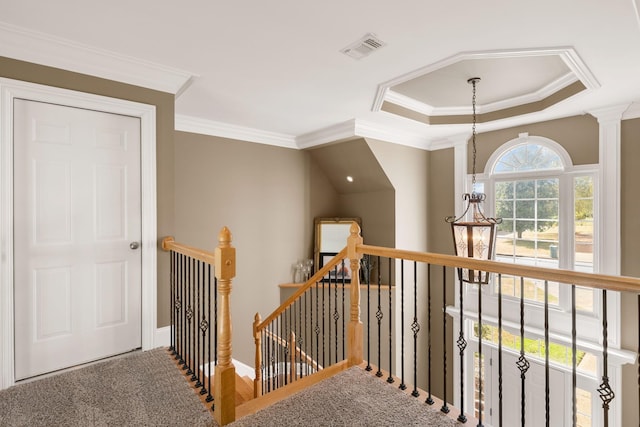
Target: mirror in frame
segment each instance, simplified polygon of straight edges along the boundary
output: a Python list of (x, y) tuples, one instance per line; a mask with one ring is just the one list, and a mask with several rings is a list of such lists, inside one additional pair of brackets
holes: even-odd
[(315, 218), (314, 222), (315, 228), (314, 263), (315, 268), (314, 271), (318, 271), (320, 264), (320, 253), (327, 254), (331, 253), (336, 254), (346, 246), (348, 237), (350, 233), (351, 224), (355, 222), (362, 228), (361, 219), (358, 217), (337, 217), (335, 218)]

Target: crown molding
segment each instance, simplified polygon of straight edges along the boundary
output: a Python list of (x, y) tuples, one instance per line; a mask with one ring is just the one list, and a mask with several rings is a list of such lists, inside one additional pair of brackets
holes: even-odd
[(356, 136), (376, 139), (401, 145), (422, 149), (428, 149), (428, 142), (424, 136), (413, 132), (403, 130), (400, 128), (383, 125), (377, 123), (364, 120), (356, 120), (355, 132)]
[(622, 120), (626, 120), (640, 118), (640, 103), (638, 103), (634, 102), (625, 110), (622, 116)]
[(433, 141), (429, 144), (429, 151), (451, 148), (467, 146), (468, 142), (471, 137), (471, 132), (455, 135), (450, 136), (441, 140)]
[(296, 144), (296, 140), (294, 136), (252, 128), (235, 125), (198, 118), (184, 115), (175, 115), (175, 130), (195, 133), (257, 143), (289, 148), (299, 148)]
[[(392, 102), (389, 98), (390, 88), (394, 86), (464, 60), (470, 60), (504, 58), (542, 56), (557, 55), (563, 60), (571, 72), (537, 92), (529, 96), (542, 96), (546, 93), (550, 94), (575, 81), (575, 77), (582, 82), (587, 89), (596, 89), (601, 86), (595, 77), (577, 53), (573, 47), (557, 47), (553, 48), (543, 48), (512, 50), (502, 50), (478, 52), (462, 52), (427, 66), (415, 70), (379, 84), (372, 107), (372, 111), (377, 112), (381, 110), (382, 105), (385, 100)], [(515, 98), (510, 100), (492, 104), (490, 108), (501, 109), (520, 104), (510, 104), (516, 99), (522, 104), (522, 99)], [(458, 106), (449, 112), (442, 112), (446, 109), (434, 109), (432, 115), (457, 114), (465, 114)], [(489, 104), (482, 107), (484, 112), (493, 111), (489, 109)]]
[(178, 96), (186, 90), (197, 76), (190, 72), (142, 60), (86, 45), (65, 39), (0, 22), (0, 55), (11, 58), (98, 77), (174, 94)]
[(356, 127), (356, 119), (352, 119), (347, 121), (305, 134), (297, 136), (296, 139), (297, 147), (301, 149), (309, 148), (320, 145), (350, 138), (357, 136), (355, 129)]
[(616, 122), (620, 122), (624, 117), (624, 113), (629, 109), (632, 104), (630, 103), (621, 104), (615, 105), (594, 109), (586, 111), (597, 119), (599, 123)]

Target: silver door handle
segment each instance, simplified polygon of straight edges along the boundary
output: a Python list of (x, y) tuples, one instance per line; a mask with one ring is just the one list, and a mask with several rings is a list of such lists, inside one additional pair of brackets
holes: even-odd
[(135, 242), (131, 242), (129, 246), (130, 248), (130, 249), (134, 250), (138, 249), (140, 245), (139, 242), (133, 241)]

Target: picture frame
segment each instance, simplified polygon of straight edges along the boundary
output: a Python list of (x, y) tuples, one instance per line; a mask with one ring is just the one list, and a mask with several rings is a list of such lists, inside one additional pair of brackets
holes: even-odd
[[(338, 264), (335, 268), (330, 271), (322, 278), (322, 282), (329, 283), (343, 283), (343, 278), (345, 283), (351, 283), (352, 274), (350, 265), (349, 260), (344, 260), (343, 264)], [(319, 255), (319, 263), (318, 267), (321, 268), (326, 265), (329, 261), (337, 255), (337, 252), (320, 252)]]

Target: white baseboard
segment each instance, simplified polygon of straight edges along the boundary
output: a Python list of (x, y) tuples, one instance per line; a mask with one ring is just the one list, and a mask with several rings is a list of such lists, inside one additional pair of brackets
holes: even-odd
[(170, 347), (171, 326), (165, 326), (167, 327), (157, 328), (155, 332), (153, 344), (153, 348), (164, 347)]

